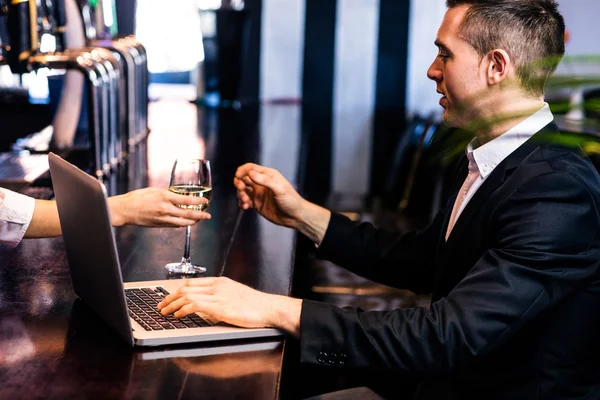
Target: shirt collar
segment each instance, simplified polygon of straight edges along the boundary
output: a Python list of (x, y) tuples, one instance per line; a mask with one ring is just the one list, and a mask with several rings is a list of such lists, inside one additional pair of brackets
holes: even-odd
[(490, 141), (483, 145), (480, 145), (478, 139), (474, 138), (467, 146), (466, 153), (473, 152), (474, 159), (478, 167), (480, 174), (483, 179), (487, 178), (496, 167), (499, 164), (532, 136), (554, 120), (549, 104), (545, 102), (542, 108), (503, 134)]

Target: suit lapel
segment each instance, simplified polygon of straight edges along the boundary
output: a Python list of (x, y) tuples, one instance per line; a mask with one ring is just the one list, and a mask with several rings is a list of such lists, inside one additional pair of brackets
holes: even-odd
[[(468, 237), (472, 219), (482, 207), (492, 192), (502, 185), (505, 181), (520, 164), (538, 147), (544, 143), (548, 143), (557, 138), (559, 131), (554, 121), (535, 134), (500, 163), (478, 189), (466, 205), (456, 222), (449, 236), (447, 241), (445, 241), (445, 235), (456, 196), (465, 178), (465, 173), (461, 174), (462, 180), (455, 184), (454, 194), (448, 204), (448, 208), (446, 211), (445, 220), (440, 240), (441, 243), (446, 244), (441, 246), (445, 251), (451, 251), (454, 243), (462, 238)], [(444, 274), (445, 266), (443, 258), (436, 271), (434, 278), (434, 292), (438, 288)]]
[(535, 134), (500, 163), (483, 183), (466, 205), (463, 211), (457, 220), (448, 239), (449, 244), (458, 237), (462, 237), (463, 234), (477, 210), (480, 210), (485, 201), (493, 191), (503, 184), (506, 179), (522, 162), (531, 152), (541, 144), (551, 142), (553, 137), (559, 134), (557, 126), (553, 122)]

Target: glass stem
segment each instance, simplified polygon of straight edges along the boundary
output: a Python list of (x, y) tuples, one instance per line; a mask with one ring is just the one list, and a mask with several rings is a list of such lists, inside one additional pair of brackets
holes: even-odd
[(185, 243), (183, 260), (181, 261), (188, 263), (190, 262), (190, 248), (191, 230), (191, 226), (188, 225), (186, 228), (186, 239)]

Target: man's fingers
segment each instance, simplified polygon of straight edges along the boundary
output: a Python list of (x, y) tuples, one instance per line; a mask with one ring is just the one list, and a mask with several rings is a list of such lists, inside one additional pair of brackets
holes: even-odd
[(257, 167), (259, 167), (255, 164), (251, 163), (247, 163), (243, 165), (239, 167), (238, 167), (234, 175), (235, 177), (236, 178), (241, 179), (248, 174), (248, 172), (252, 170)]
[(190, 303), (185, 305), (175, 312), (174, 311), (173, 316), (176, 318), (182, 318), (197, 311), (197, 307), (194, 303)]
[(264, 172), (266, 168), (257, 164), (251, 163), (247, 163), (237, 168), (239, 169), (236, 170), (235, 177), (242, 180), (243, 176), (248, 175), (248, 172), (254, 170), (261, 172)]
[(256, 164), (248, 163), (238, 168), (234, 178), (234, 186), (240, 191), (256, 190), (256, 184), (263, 186), (273, 191), (277, 194), (283, 194), (284, 187), (281, 182), (286, 180), (277, 170), (261, 166)]
[(266, 174), (255, 171), (250, 171), (249, 176), (252, 181), (269, 189), (276, 195), (284, 195), (284, 189), (282, 184), (276, 181), (273, 177)]
[(233, 181), (234, 187), (238, 190), (244, 190), (245, 186), (245, 183), (240, 179), (236, 177), (234, 177)]
[(251, 203), (252, 201), (250, 197), (246, 192), (242, 191), (243, 192), (238, 192), (238, 199), (243, 202), (247, 203)]
[(163, 307), (165, 307), (179, 299), (182, 298), (182, 291), (178, 289), (176, 292), (170, 294), (163, 298), (163, 300), (158, 303), (157, 307), (160, 311)]
[(247, 210), (251, 208), (252, 208), (252, 204), (248, 202), (245, 202), (239, 201), (238, 206), (244, 210)]
[(178, 298), (180, 294), (178, 293), (173, 293), (168, 295), (159, 302), (157, 306), (158, 310), (160, 310), (164, 307), (172, 302)]
[(173, 315), (177, 318), (181, 318), (189, 314), (194, 313), (198, 313), (204, 319), (208, 321), (215, 321), (217, 320), (211, 316), (215, 314), (217, 306), (210, 295), (197, 294), (192, 296), (193, 301), (183, 306), (179, 310), (175, 311)]
[(164, 302), (159, 303), (158, 308), (162, 315), (167, 315), (171, 314), (175, 312), (181, 308), (189, 302), (185, 297), (180, 297), (175, 300), (170, 302), (165, 298)]
[(235, 186), (237, 190), (251, 192), (256, 190), (255, 186), (257, 186), (255, 182), (247, 175), (240, 179), (236, 179), (237, 184)]

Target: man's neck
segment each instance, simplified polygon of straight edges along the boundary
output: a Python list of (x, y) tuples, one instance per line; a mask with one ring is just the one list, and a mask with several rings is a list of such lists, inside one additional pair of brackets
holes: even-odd
[(496, 138), (522, 122), (533, 114), (541, 109), (544, 105), (544, 99), (542, 97), (533, 99), (522, 98), (517, 100), (511, 100), (489, 112), (487, 116), (479, 123), (471, 128), (478, 140), (482, 145)]

